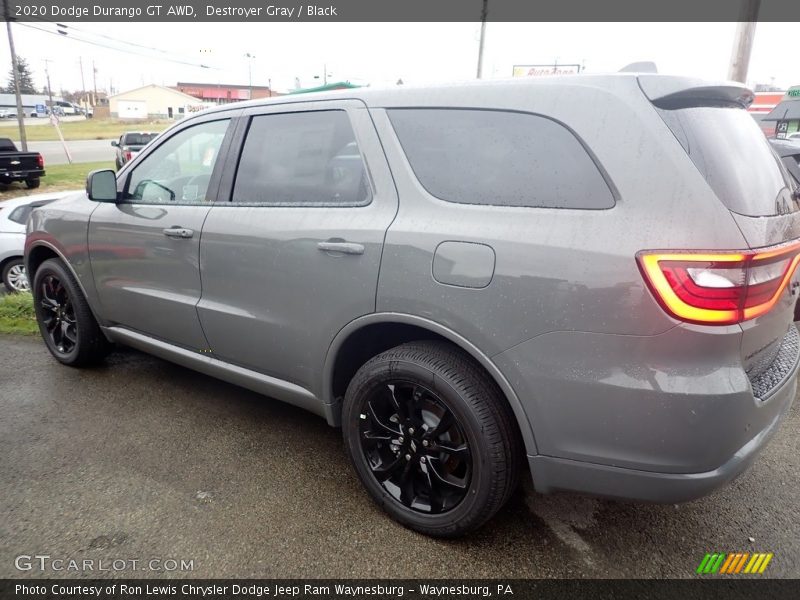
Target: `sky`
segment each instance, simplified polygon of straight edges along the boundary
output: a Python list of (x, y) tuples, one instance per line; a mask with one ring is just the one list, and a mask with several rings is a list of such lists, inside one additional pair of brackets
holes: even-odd
[[(55, 23), (12, 23), (17, 54), (27, 59), (39, 88), (45, 85), (45, 63), (47, 58), (53, 90), (93, 89), (92, 67), (96, 68), (97, 90), (121, 92), (146, 84), (175, 85), (177, 81), (271, 86), (281, 92), (295, 87), (297, 79), (303, 88), (321, 84), (325, 68), (330, 81), (348, 80), (355, 83), (394, 84), (399, 78), (409, 84), (472, 79), (476, 74), (480, 23), (109, 23), (67, 22), (67, 35), (57, 35)], [(687, 75), (713, 80), (726, 79), (736, 23), (488, 23), (486, 32), (484, 78), (510, 77), (513, 65), (567, 63), (581, 64), (586, 72), (614, 72), (631, 62), (654, 61), (660, 73)], [(800, 83), (800, 65), (791, 49), (797, 33), (797, 23), (758, 23), (747, 84), (773, 84), (784, 89)], [(10, 50), (6, 40), (0, 43), (0, 62), (10, 66)]]

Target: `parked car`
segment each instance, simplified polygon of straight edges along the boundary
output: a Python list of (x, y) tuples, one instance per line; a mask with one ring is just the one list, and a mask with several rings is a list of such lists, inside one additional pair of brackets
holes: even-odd
[(52, 201), (65, 195), (65, 191), (58, 193), (40, 194), (7, 200), (0, 202), (0, 277), (8, 292), (17, 292), (30, 290), (25, 268), (23, 258), (25, 239), (25, 229), (28, 218), (33, 208), (43, 206)]
[(10, 109), (0, 109), (0, 118), (16, 118), (17, 114), (16, 110)]
[(44, 160), (40, 152), (19, 152), (12, 140), (5, 138), (0, 138), (0, 183), (5, 184), (20, 181), (24, 181), (28, 189), (39, 188), (41, 177), (45, 176)]
[(35, 210), (29, 222), (26, 253), (41, 334), (54, 359), (75, 368), (100, 362), (114, 343), (130, 346), (307, 409), (342, 429), (346, 450), (366, 490), (381, 507), (404, 525), (437, 537), (463, 534), (492, 518), (510, 496), (526, 463), (538, 492), (565, 490), (648, 501), (681, 502), (706, 494), (743, 472), (779, 427), (796, 394), (800, 337), (792, 321), (799, 285), (800, 219), (793, 185), (746, 108), (754, 94), (742, 86), (655, 75), (620, 74), (383, 90), (369, 88), (216, 107), (178, 122), (118, 171), (95, 171), (87, 178), (87, 192)]
[(800, 141), (800, 132), (796, 132), (789, 134), (786, 139), (796, 141)]
[(142, 149), (142, 148), (156, 137), (159, 133), (147, 132), (126, 132), (121, 135), (119, 139), (111, 142), (111, 145), (116, 148), (116, 154), (115, 161), (117, 170), (121, 169), (123, 165), (134, 158)]

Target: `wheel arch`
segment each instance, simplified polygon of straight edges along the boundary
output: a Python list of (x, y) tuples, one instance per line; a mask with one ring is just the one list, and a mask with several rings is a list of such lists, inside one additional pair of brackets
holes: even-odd
[(538, 454), (532, 427), (517, 395), (504, 375), (486, 354), (462, 336), (439, 323), (417, 316), (399, 313), (374, 313), (354, 320), (340, 330), (329, 347), (323, 370), (323, 389), (322, 398), (327, 407), (326, 413), (330, 424), (336, 426), (341, 425), (341, 400), (348, 384), (357, 370), (368, 360), (379, 353), (406, 342), (426, 339), (447, 341), (468, 354), (479, 364), (498, 387), (512, 410), (525, 447), (526, 453), (531, 456)]
[[(57, 258), (63, 263), (76, 282), (88, 305), (91, 312), (97, 323), (102, 323), (96, 310), (92, 302), (92, 298), (87, 292), (81, 279), (73, 267), (63, 253), (50, 243), (44, 240), (38, 240), (26, 248), (24, 260), (30, 283), (32, 288), (36, 272), (43, 262), (52, 258)], [(108, 339), (108, 336), (101, 326), (101, 330)]]

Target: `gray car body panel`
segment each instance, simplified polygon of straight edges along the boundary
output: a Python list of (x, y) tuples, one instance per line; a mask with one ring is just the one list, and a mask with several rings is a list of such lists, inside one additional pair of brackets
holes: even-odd
[[(478, 361), (506, 395), (520, 428), (538, 490), (564, 489), (664, 501), (692, 498), (728, 480), (748, 465), (792, 403), (797, 364), (774, 395), (764, 401), (754, 398), (745, 368), (755, 351), (780, 346), (794, 299), (787, 293), (773, 312), (739, 326), (711, 327), (685, 324), (667, 315), (646, 287), (634, 257), (642, 250), (675, 249), (731, 250), (770, 244), (794, 235), (798, 225), (781, 217), (770, 223), (739, 218), (720, 202), (642, 90), (674, 98), (686, 89), (711, 89), (692, 80), (664, 77), (642, 85), (635, 74), (381, 90), (365, 89), (250, 102), (208, 111), (168, 129), (119, 172), (119, 182), (176, 130), (201, 120), (232, 116), (231, 148), (213, 188), (217, 204), (167, 208), (171, 225), (194, 226), (202, 235), (160, 276), (143, 260), (88, 259), (116, 238), (154, 257), (164, 242), (135, 227), (112, 239), (111, 231), (141, 208), (130, 205), (98, 205), (81, 196), (36, 210), (29, 226), (27, 253), (41, 244), (54, 248), (76, 274), (97, 317), (109, 337), (195, 369), (301, 406), (338, 425), (338, 400), (331, 391), (337, 353), (356, 332), (379, 322), (413, 325), (449, 339)], [(397, 107), (438, 107), (507, 110), (543, 115), (567, 126), (590, 152), (614, 194), (615, 206), (601, 210), (550, 209), (457, 204), (432, 197), (416, 179), (386, 112)], [(230, 205), (228, 199), (249, 115), (331, 108), (347, 110), (370, 175), (373, 198), (368, 206), (330, 209)], [(364, 245), (363, 255), (342, 256), (319, 251), (317, 244), (333, 238)], [(163, 285), (151, 285), (147, 293), (118, 294), (118, 287), (138, 288), (157, 276)], [(148, 298), (158, 300), (161, 314), (147, 316)], [(727, 85), (725, 95), (747, 97), (742, 87)], [(154, 227), (163, 228), (168, 221), (151, 215)]]

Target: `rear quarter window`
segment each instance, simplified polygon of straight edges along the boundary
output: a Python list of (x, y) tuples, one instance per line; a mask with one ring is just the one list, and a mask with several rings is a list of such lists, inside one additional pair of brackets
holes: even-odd
[(788, 172), (753, 118), (743, 108), (699, 106), (679, 109), (657, 109), (659, 113), (716, 195), (730, 211), (747, 216), (770, 216), (798, 210), (797, 204), (790, 200), (791, 185)]
[(606, 209), (614, 206), (615, 200), (612, 191), (588, 151), (571, 131), (556, 121), (534, 114), (494, 110), (460, 109), (403, 108), (386, 111), (417, 179), (430, 194), (442, 200), (458, 203), (504, 206), (583, 209)]

